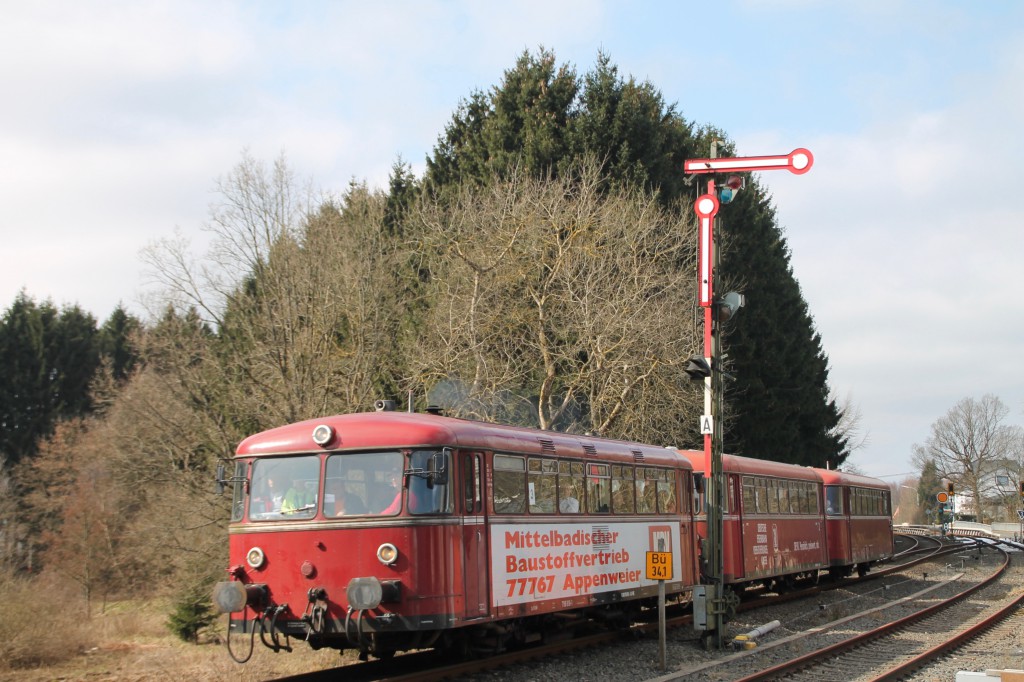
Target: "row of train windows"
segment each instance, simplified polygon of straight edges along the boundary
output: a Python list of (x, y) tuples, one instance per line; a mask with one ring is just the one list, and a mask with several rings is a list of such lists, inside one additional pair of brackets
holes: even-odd
[(743, 494), (743, 508), (746, 513), (814, 514), (819, 514), (819, 498), (817, 485), (809, 481), (786, 480), (753, 476), (742, 476)]
[(639, 467), (547, 458), (495, 454), (493, 460), (493, 510), (500, 514), (520, 514), (525, 513), (546, 514), (559, 513), (568, 514), (591, 513), (633, 514), (674, 513), (678, 511), (676, 496), (676, 471), (651, 467)]
[(887, 491), (864, 488), (850, 488), (850, 498), (851, 514), (857, 516), (890, 516), (889, 505), (889, 496)]

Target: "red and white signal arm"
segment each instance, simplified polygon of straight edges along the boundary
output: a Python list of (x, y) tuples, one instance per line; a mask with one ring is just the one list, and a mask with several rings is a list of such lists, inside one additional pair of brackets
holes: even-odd
[(695, 203), (695, 209), (700, 223), (699, 232), (699, 304), (704, 307), (710, 306), (712, 298), (713, 239), (712, 235), (714, 217), (718, 211), (720, 206), (718, 199), (714, 194), (707, 194), (699, 196)]
[(707, 159), (689, 159), (684, 162), (684, 173), (689, 174), (699, 174), (733, 172), (773, 170), (783, 169), (795, 174), (803, 174), (809, 171), (813, 164), (813, 154), (805, 148), (798, 148), (785, 155), (749, 157), (730, 157)]

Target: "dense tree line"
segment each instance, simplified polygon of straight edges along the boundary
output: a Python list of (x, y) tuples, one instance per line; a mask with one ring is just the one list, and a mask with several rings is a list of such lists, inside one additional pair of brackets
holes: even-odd
[[(4, 358), (3, 451), (17, 502), (0, 507), (6, 525), (1, 560), (24, 569), (62, 571), (91, 596), (133, 584), (143, 573), (177, 577), (183, 601), (223, 570), (226, 501), (212, 494), (212, 470), (249, 433), (320, 414), (364, 410), (380, 396), (441, 404), (450, 414), (694, 447), (703, 393), (682, 371), (685, 358), (700, 350), (702, 317), (696, 303), (695, 222), (691, 205), (699, 190), (681, 175), (683, 159), (706, 155), (713, 138), (732, 154), (724, 133), (690, 124), (651, 84), (622, 77), (604, 54), (583, 77), (542, 50), (524, 53), (490, 92), (474, 92), (461, 104), (435, 146), (422, 179), (398, 161), (385, 191), (354, 182), (337, 195), (322, 196), (301, 185), (283, 157), (268, 165), (248, 156), (218, 182), (218, 199), (210, 212), (211, 249), (197, 257), (179, 236), (162, 240), (148, 248), (144, 259), (160, 286), (145, 326), (119, 309), (102, 327), (75, 307), (59, 311), (21, 295), (6, 313), (0, 336)], [(828, 362), (789, 264), (789, 254), (769, 199), (755, 181), (724, 211), (724, 280), (747, 293), (751, 303), (730, 327), (726, 345), (736, 382), (729, 387), (727, 449), (744, 454), (805, 464), (839, 464), (850, 454), (827, 386)]]
[(40, 440), (50, 435), (58, 421), (89, 415), (97, 405), (92, 385), (102, 365), (113, 381), (124, 381), (137, 359), (130, 337), (141, 323), (119, 306), (100, 328), (94, 318), (75, 304), (59, 309), (49, 301), (38, 303), (23, 291), (6, 310), (0, 323), (0, 354), (4, 389), (0, 395), (0, 471), (4, 464), (12, 465), (35, 454)]

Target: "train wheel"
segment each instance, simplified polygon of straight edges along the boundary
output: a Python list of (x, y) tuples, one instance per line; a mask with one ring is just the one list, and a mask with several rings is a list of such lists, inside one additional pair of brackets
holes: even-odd
[(726, 589), (724, 594), (725, 608), (724, 620), (727, 622), (732, 621), (736, 617), (740, 603), (740, 597), (736, 592), (730, 589)]

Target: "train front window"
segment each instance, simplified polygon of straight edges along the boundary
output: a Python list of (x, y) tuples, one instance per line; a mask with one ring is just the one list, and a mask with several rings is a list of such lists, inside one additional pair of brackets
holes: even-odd
[(316, 513), (320, 474), (318, 455), (307, 456), (258, 459), (253, 466), (249, 515), (250, 520), (291, 520), (312, 518)]
[(325, 487), (323, 512), (326, 517), (340, 517), (374, 515), (397, 515), (401, 509), (403, 483), (404, 455), (397, 451), (339, 454), (328, 457), (325, 469)]
[[(408, 483), (408, 500), (409, 512), (413, 514), (430, 514), (447, 513), (451, 511), (452, 504), (450, 492), (451, 488), (451, 467), (450, 454), (446, 451), (442, 453), (435, 450), (419, 450), (412, 453), (410, 459), (410, 473)], [(447, 475), (443, 477), (432, 476), (431, 472), (442, 468)]]

